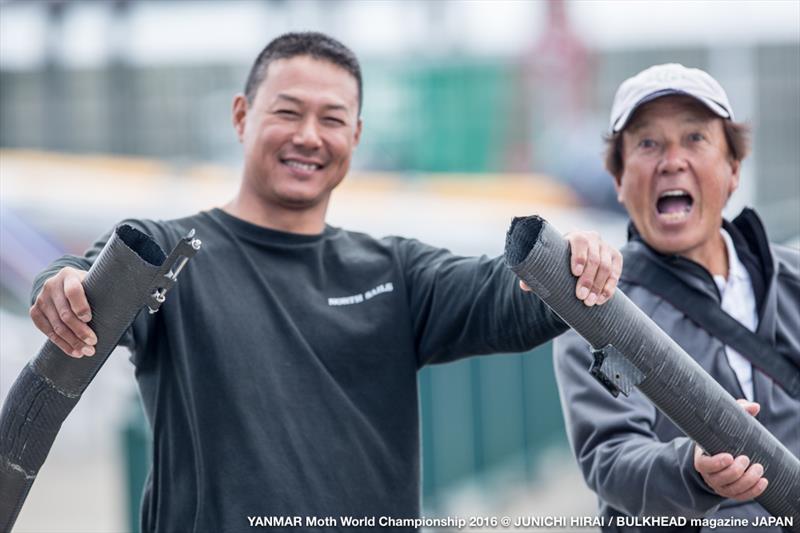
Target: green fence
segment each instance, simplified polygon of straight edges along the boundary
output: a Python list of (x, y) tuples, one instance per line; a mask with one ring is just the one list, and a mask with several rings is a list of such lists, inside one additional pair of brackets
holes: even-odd
[(423, 450), (423, 501), (427, 508), (435, 509), (440, 495), (453, 485), (471, 478), (479, 481), (482, 476), (510, 461), (524, 458), (524, 471), (519, 472), (520, 483), (531, 478), (538, 453), (553, 445), (567, 445), (552, 367), (552, 345), (548, 344), (524, 355), (508, 355), (473, 358), (455, 363), (427, 368), (420, 373), (420, 386)]

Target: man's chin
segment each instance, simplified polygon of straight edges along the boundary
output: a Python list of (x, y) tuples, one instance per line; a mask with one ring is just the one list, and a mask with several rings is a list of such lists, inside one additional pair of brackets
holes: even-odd
[(279, 196), (278, 201), (279, 205), (286, 209), (300, 211), (309, 210), (318, 207), (323, 200), (320, 196), (316, 195), (300, 194), (287, 194)]
[(694, 248), (692, 241), (688, 235), (680, 235), (660, 235), (645, 239), (649, 246), (658, 252), (665, 255), (678, 255), (685, 256), (690, 250)]

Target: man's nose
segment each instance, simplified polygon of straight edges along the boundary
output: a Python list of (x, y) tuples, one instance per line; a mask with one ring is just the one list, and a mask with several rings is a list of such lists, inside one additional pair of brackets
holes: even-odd
[(679, 173), (685, 171), (688, 166), (685, 151), (678, 143), (668, 143), (665, 147), (662, 153), (662, 156), (659, 162), (659, 166), (658, 170), (659, 174), (670, 174)]
[(295, 145), (310, 148), (319, 148), (323, 144), (319, 133), (317, 121), (314, 117), (308, 117), (300, 123), (293, 137), (292, 141)]

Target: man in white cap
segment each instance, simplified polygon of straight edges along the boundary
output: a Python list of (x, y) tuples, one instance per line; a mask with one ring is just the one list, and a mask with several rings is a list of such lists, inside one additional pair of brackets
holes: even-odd
[[(724, 220), (721, 212), (739, 184), (741, 163), (748, 151), (748, 127), (736, 122), (725, 90), (706, 72), (675, 63), (650, 67), (622, 83), (614, 98), (607, 141), (606, 166), (613, 177), (618, 198), (632, 218), (620, 287), (646, 313), (794, 454), (800, 456), (800, 253), (770, 243), (756, 212), (747, 208), (731, 222)], [(589, 345), (572, 331), (557, 339), (554, 351), (555, 366), (570, 442), (587, 484), (597, 493), (606, 531), (646, 531), (649, 523), (638, 518), (648, 516), (704, 517), (708, 526), (753, 524), (757, 518), (770, 516), (754, 499), (765, 491), (771, 475), (757, 462), (727, 452), (709, 456), (636, 390), (628, 397), (613, 397), (587, 371), (593, 358)], [(689, 520), (680, 530), (691, 530)]]

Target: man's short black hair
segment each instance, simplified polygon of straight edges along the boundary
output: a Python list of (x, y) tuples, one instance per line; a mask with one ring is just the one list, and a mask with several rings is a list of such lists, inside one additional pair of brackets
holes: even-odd
[(266, 75), (269, 64), (276, 60), (306, 55), (316, 59), (328, 61), (342, 68), (351, 74), (357, 82), (358, 94), (358, 112), (360, 116), (363, 101), (362, 78), (361, 69), (357, 58), (351, 50), (339, 41), (327, 35), (317, 32), (292, 32), (281, 35), (270, 42), (259, 54), (250, 70), (245, 87), (245, 93), (248, 103), (252, 104), (258, 89)]

